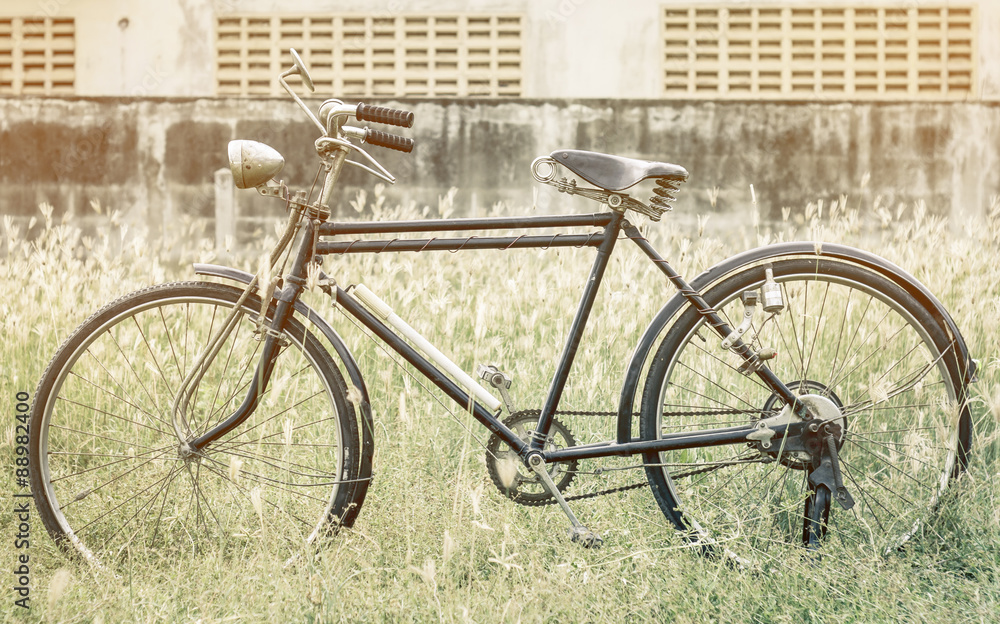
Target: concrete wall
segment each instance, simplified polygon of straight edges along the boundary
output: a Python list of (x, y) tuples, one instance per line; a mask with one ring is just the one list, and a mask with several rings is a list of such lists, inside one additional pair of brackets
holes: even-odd
[[(692, 172), (676, 206), (681, 216), (703, 211), (738, 213), (750, 206), (749, 185), (753, 184), (763, 214), (778, 217), (783, 206), (798, 210), (816, 199), (834, 200), (845, 193), (869, 206), (875, 195), (882, 195), (884, 206), (924, 199), (932, 212), (960, 217), (983, 214), (991, 195), (1000, 194), (1000, 106), (986, 103), (825, 104), (732, 102), (657, 102), (646, 100), (465, 100), (394, 102), (415, 112), (417, 149), (410, 155), (370, 148), (400, 181), (388, 191), (390, 201), (412, 201), (437, 207), (437, 197), (456, 186), (458, 212), (478, 213), (500, 199), (519, 206), (531, 205), (535, 184), (528, 168), (533, 158), (566, 146), (681, 164)], [(233, 138), (257, 139), (276, 147), (287, 159), (281, 177), (293, 187), (308, 187), (317, 163), (312, 145), (316, 132), (292, 102), (280, 99), (74, 99), (0, 98), (0, 214), (30, 215), (43, 200), (54, 204), (58, 214), (71, 209), (86, 215), (91, 198), (124, 211), (130, 220), (159, 229), (175, 223), (180, 215), (212, 216), (214, 199), (213, 172), (227, 165), (226, 143)], [(542, 188), (539, 192), (539, 211), (593, 210), (596, 205)], [(237, 201), (241, 215), (280, 214), (281, 205), (240, 190)], [(375, 180), (352, 169), (344, 174), (344, 198), (352, 198), (358, 188), (371, 188)], [(713, 209), (708, 196), (716, 191), (718, 199)]]
[[(0, 16), (23, 16), (75, 17), (77, 38), (76, 94), (86, 96), (214, 96), (214, 38), (216, 17), (232, 14), (354, 14), (388, 16), (411, 13), (519, 13), (525, 16), (523, 43), (524, 98), (661, 98), (661, 9), (666, 5), (727, 4), (718, 0), (630, 0), (626, 3), (599, 0), (281, 0), (26, 0), (0, 1)], [(995, 0), (942, 0), (933, 4), (978, 6), (979, 44), (978, 82), (980, 99), (995, 100), (1000, 96), (1000, 64), (993, 61), (1000, 56), (1000, 3)], [(834, 7), (876, 5), (920, 6), (920, 2), (875, 0), (826, 0), (811, 2), (800, 0), (759, 0), (754, 6), (785, 5)], [(731, 0), (733, 6), (747, 5), (746, 0)]]

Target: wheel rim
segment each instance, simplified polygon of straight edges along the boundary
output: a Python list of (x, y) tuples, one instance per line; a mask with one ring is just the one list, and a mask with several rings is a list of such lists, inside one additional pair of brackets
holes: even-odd
[[(907, 309), (890, 301), (888, 284), (865, 285), (855, 277), (817, 275), (814, 261), (810, 271), (775, 272), (786, 302), (786, 311), (762, 327), (759, 309), (752, 332), (760, 331), (763, 346), (778, 348), (779, 357), (767, 364), (784, 380), (818, 380), (810, 391), (823, 385), (843, 403), (848, 428), (840, 455), (845, 484), (858, 503), (853, 511), (831, 513), (830, 530), (842, 540), (895, 548), (911, 537), (938, 502), (955, 470), (959, 408), (953, 381), (929, 333)], [(721, 447), (659, 454), (661, 478), (676, 511), (675, 521), (692, 533), (693, 540), (707, 542), (745, 537), (756, 549), (766, 550), (776, 542), (795, 542), (802, 532), (805, 503), (810, 494), (806, 470), (793, 470), (752, 447)], [(660, 388), (655, 430), (664, 432), (750, 422), (772, 415), (761, 413), (770, 393), (758, 380), (737, 373), (738, 357), (718, 348), (719, 340), (707, 325), (700, 324), (684, 336), (683, 345), (667, 364), (667, 380)], [(763, 277), (758, 281), (748, 281), (714, 307), (734, 327), (743, 314), (738, 293), (760, 287)], [(678, 415), (684, 409), (700, 414)]]
[[(86, 559), (100, 564), (127, 554), (194, 552), (219, 544), (280, 543), (292, 546), (315, 540), (327, 526), (339, 491), (338, 480), (347, 479), (341, 429), (333, 389), (320, 373), (321, 365), (294, 331), (284, 334), (290, 344), (278, 357), (270, 386), (250, 419), (194, 460), (181, 460), (170, 420), (172, 396), (209, 335), (222, 323), (233, 304), (208, 295), (188, 294), (155, 299), (113, 315), (71, 353), (49, 392), (41, 421), (40, 460), (46, 499), (62, 537)], [(192, 428), (200, 433), (230, 414), (243, 399), (261, 343), (253, 340), (252, 312), (247, 312), (205, 375), (189, 410)]]

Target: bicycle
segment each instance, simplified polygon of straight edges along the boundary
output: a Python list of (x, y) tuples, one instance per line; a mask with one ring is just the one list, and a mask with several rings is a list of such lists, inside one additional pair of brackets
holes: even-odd
[[(307, 286), (314, 286), (491, 432), (486, 459), (491, 480), (506, 497), (525, 505), (558, 504), (570, 522), (570, 539), (593, 548), (602, 539), (575, 517), (565, 493), (583, 460), (640, 455), (651, 492), (666, 518), (695, 548), (730, 555), (728, 539), (741, 536), (755, 543), (790, 540), (816, 550), (832, 525), (841, 535), (862, 535), (892, 550), (913, 539), (967, 465), (972, 435), (968, 392), (977, 368), (955, 323), (937, 299), (906, 271), (870, 253), (838, 244), (783, 243), (742, 252), (686, 282), (627, 218), (630, 210), (658, 222), (688, 175), (681, 166), (561, 149), (532, 163), (534, 179), (608, 207), (595, 214), (370, 222), (330, 221), (329, 198), (346, 163), (391, 183), (393, 176), (357, 143), (410, 152), (412, 140), (347, 123), (350, 118), (411, 128), (413, 113), (327, 99), (315, 115), (285, 80), (296, 75), (312, 91), (308, 70), (292, 49), (293, 64), (278, 80), (321, 133), (315, 144), (324, 181), (318, 198), (275, 181), (284, 161), (274, 149), (253, 141), (230, 142), (230, 162), (236, 185), (285, 202), (289, 215), (284, 232), (258, 275), (223, 266), (195, 264), (195, 273), (232, 282), (183, 282), (154, 286), (122, 297), (92, 315), (61, 345), (39, 382), (31, 418), (30, 456), (32, 493), (45, 526), (60, 547), (98, 565), (141, 553), (187, 550), (206, 540), (249, 541), (265, 531), (293, 545), (311, 544), (356, 521), (372, 478), (373, 422), (367, 387), (358, 363), (333, 326), (299, 297)], [(344, 289), (319, 267), (323, 257), (337, 254), (487, 249), (594, 247), (596, 256), (541, 409), (516, 411), (508, 393), (510, 379), (496, 366), (480, 367), (479, 382), (449, 360), (361, 283)], [(618, 241), (632, 241), (676, 289), (646, 328), (629, 361), (617, 404), (614, 439), (579, 445), (558, 417), (560, 400), (608, 262)], [(541, 229), (590, 228), (590, 233), (340, 240), (344, 236)], [(623, 192), (646, 179), (655, 182), (654, 196), (645, 203)], [(284, 255), (291, 268), (276, 280), (269, 276)], [(593, 186), (556, 176), (560, 167)]]

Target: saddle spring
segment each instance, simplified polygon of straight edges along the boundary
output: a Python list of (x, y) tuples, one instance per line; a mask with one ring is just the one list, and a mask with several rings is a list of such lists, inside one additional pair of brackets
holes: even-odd
[(684, 180), (679, 178), (665, 177), (656, 178), (656, 186), (652, 191), (656, 194), (650, 198), (649, 202), (651, 206), (664, 211), (669, 211), (673, 209), (672, 203), (676, 198), (676, 194), (679, 190), (679, 186)]

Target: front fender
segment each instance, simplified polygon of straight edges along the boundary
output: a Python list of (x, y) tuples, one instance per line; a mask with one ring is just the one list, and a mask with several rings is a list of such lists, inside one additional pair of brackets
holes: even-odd
[[(356, 404), (360, 411), (361, 451), (358, 479), (354, 486), (353, 505), (340, 521), (343, 526), (352, 526), (366, 495), (371, 478), (374, 446), (372, 413), (366, 385), (355, 358), (334, 328), (320, 315), (301, 300), (297, 300), (294, 306), (295, 311), (315, 327), (329, 342), (334, 349), (348, 375), (350, 382), (360, 392), (360, 400)], [(193, 266), (196, 274), (222, 278), (248, 285), (254, 278), (253, 274), (230, 267), (196, 262)]]
[[(804, 257), (831, 258), (854, 263), (873, 270), (900, 285), (930, 311), (948, 336), (954, 339), (962, 378), (966, 384), (975, 381), (976, 364), (969, 355), (965, 341), (947, 310), (917, 279), (901, 268), (885, 259), (865, 251), (840, 244), (804, 242), (789, 242), (752, 249), (727, 259), (697, 276), (689, 283), (696, 291), (703, 292), (723, 279), (747, 267), (764, 261), (792, 257)], [(617, 439), (619, 443), (631, 442), (633, 407), (640, 377), (650, 352), (664, 328), (689, 302), (678, 292), (669, 299), (649, 324), (636, 346), (626, 371), (619, 402), (617, 426)]]

